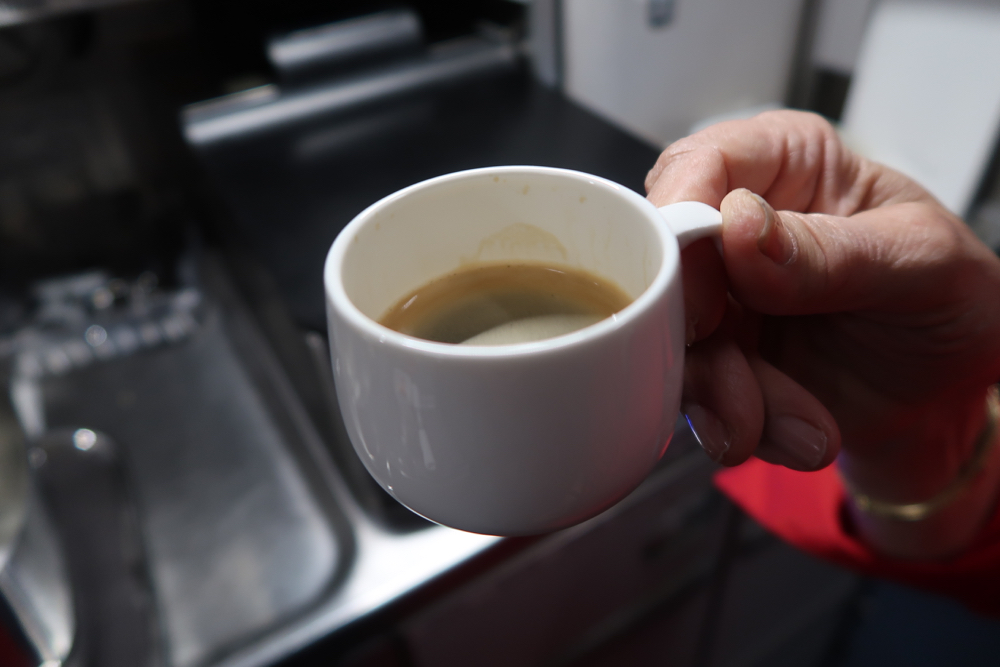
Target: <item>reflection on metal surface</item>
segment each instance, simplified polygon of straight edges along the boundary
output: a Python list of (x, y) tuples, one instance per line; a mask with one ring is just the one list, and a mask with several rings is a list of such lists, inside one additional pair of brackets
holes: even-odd
[(20, 419), (33, 425), (25, 430), (34, 438), (38, 429), (37, 419), (25, 417), (34, 410), (29, 406), (34, 389), (26, 385), (46, 376), (58, 376), (93, 363), (129, 355), (141, 349), (181, 341), (197, 329), (201, 297), (197, 290), (189, 288), (173, 292), (157, 291), (155, 275), (144, 273), (131, 283), (109, 277), (100, 271), (42, 282), (35, 289), (40, 304), (32, 322), (0, 341), (0, 359), (9, 356), (14, 358), (14, 399), (18, 404)]
[(88, 451), (93, 447), (96, 442), (97, 438), (96, 434), (90, 429), (77, 429), (73, 434), (73, 442), (75, 447), (81, 451)]
[[(217, 266), (209, 263), (203, 268), (204, 285), (198, 291), (198, 326), (180, 342), (73, 367), (63, 374), (44, 372), (21, 383), (34, 389), (23, 403), (36, 413), (43, 433), (31, 448), (30, 460), (39, 473), (52, 475), (53, 464), (72, 455), (94, 458), (111, 436), (118, 445), (137, 504), (144, 553), (162, 633), (161, 659), (171, 667), (214, 665), (267, 665), (376, 610), (496, 543), (498, 538), (468, 534), (437, 526), (407, 532), (382, 526), (358, 507), (298, 400), (294, 389)], [(81, 339), (88, 325), (85, 317), (76, 330)], [(113, 618), (89, 619), (91, 623), (115, 622)], [(111, 341), (116, 328), (105, 323)]]
[(188, 106), (183, 112), (184, 133), (188, 141), (196, 145), (208, 144), (286, 125), (317, 115), (345, 111), (420, 89), (514, 68), (519, 54), (514, 45), (480, 38), (469, 38), (439, 46), (426, 57), (387, 67), (374, 73), (273, 96), (276, 88), (267, 88), (271, 93), (256, 105), (249, 104), (244, 96), (231, 103), (226, 99), (209, 101)]
[(277, 85), (269, 83), (207, 100), (194, 103), (184, 108), (183, 115), (185, 122), (198, 122), (205, 119), (234, 113), (263, 106), (278, 100), (281, 94), (281, 90)]
[(72, 649), (76, 624), (70, 587), (61, 547), (47, 514), (38, 498), (30, 497), (25, 525), (11, 559), (0, 573), (0, 592), (12, 609), (21, 628), (44, 664), (61, 665)]
[(3, 569), (11, 554), (24, 521), (26, 508), (25, 502), (28, 491), (28, 477), (25, 456), (23, 435), (12, 406), (5, 396), (0, 396), (0, 570)]
[[(36, 462), (33, 478), (39, 496), (43, 498), (52, 523), (58, 533), (67, 563), (76, 613), (77, 627), (71, 664), (90, 667), (162, 667), (161, 631), (158, 625), (134, 503), (123, 464), (120, 447), (106, 434), (85, 429), (50, 431), (32, 444)], [(81, 437), (90, 446), (85, 450), (80, 449), (75, 441)]]
[[(203, 328), (184, 345), (162, 348), (155, 353), (88, 368), (65, 378), (51, 378), (43, 385), (50, 429), (82, 422), (111, 434), (127, 451), (140, 506), (147, 551), (167, 642), (169, 664), (179, 667), (200, 664), (228, 645), (272, 627), (313, 602), (332, 582), (343, 554), (332, 528), (284, 445), (284, 438), (225, 334), (217, 311), (208, 313)], [(79, 430), (74, 433), (74, 445), (89, 441)]]
[(101, 326), (96, 324), (89, 326), (84, 335), (86, 342), (94, 348), (100, 347), (107, 339), (107, 331)]
[(310, 70), (327, 69), (415, 48), (422, 42), (422, 30), (418, 16), (410, 9), (399, 9), (386, 11), (293, 32), (273, 38), (267, 44), (268, 59), (282, 77), (294, 77)]
[(356, 552), (355, 567), (341, 588), (320, 606), (294, 624), (239, 651), (219, 662), (216, 667), (264, 667), (295, 652), (382, 607), (496, 544), (501, 538), (467, 533), (439, 526), (408, 534), (394, 534), (375, 524), (359, 513), (351, 518), (355, 528)]

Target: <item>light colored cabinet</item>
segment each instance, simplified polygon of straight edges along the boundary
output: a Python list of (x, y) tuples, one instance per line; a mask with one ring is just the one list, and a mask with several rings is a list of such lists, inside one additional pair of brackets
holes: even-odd
[(571, 0), (562, 0), (563, 87), (570, 97), (646, 140), (662, 146), (687, 134), (692, 125), (707, 117), (785, 102), (799, 37), (803, 0)]

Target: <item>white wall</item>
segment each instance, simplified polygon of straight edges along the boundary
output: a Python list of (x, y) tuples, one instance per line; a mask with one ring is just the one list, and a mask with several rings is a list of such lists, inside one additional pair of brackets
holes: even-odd
[(871, 10), (875, 0), (820, 0), (816, 30), (814, 39), (812, 60), (814, 65), (843, 74), (849, 75), (853, 71)]
[(661, 28), (650, 27), (647, 17), (649, 0), (563, 0), (565, 91), (573, 98), (651, 142), (664, 145), (687, 134), (690, 127), (706, 117), (784, 101), (797, 42), (802, 0), (676, 0), (674, 21)]

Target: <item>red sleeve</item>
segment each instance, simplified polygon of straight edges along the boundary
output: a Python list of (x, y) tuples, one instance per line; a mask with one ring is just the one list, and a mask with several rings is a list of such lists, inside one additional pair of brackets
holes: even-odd
[(957, 599), (976, 611), (992, 616), (1000, 616), (1000, 508), (995, 514), (974, 546), (961, 556), (948, 561), (915, 563), (880, 557), (857, 540), (845, 527), (845, 492), (834, 465), (816, 472), (799, 472), (753, 459), (740, 466), (718, 472), (715, 478), (716, 486), (759, 523), (779, 537), (811, 554), (866, 574), (890, 579)]

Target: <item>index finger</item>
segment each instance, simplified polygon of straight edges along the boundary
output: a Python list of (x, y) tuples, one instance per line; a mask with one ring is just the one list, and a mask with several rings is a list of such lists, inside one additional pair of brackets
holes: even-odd
[(879, 195), (876, 187), (883, 168), (860, 158), (844, 147), (832, 126), (818, 115), (790, 110), (763, 113), (751, 119), (719, 123), (673, 144), (664, 151), (646, 179), (648, 198), (658, 206), (685, 200), (700, 201), (718, 208), (727, 193), (739, 187), (761, 195), (776, 209), (849, 215), (860, 209), (871, 206)]

